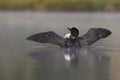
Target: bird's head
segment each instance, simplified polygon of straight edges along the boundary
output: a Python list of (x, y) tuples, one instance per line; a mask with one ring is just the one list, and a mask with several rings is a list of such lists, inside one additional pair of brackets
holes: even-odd
[(68, 28), (68, 29), (71, 33), (71, 37), (73, 38), (77, 38), (79, 35), (79, 30), (77, 28), (73, 27), (72, 28)]

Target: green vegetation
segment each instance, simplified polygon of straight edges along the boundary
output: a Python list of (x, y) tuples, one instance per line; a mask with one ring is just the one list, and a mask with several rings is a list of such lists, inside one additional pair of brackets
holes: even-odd
[(0, 10), (34, 10), (49, 11), (119, 11), (120, 9), (120, 0), (0, 0)]

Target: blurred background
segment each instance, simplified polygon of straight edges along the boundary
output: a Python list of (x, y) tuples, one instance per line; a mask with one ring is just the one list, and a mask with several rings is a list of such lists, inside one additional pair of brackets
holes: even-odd
[[(0, 0), (0, 80), (120, 80), (120, 34), (120, 0)], [(73, 26), (78, 28), (80, 31), (80, 36), (84, 35), (88, 30), (88, 29), (93, 27), (98, 28), (100, 27), (109, 29), (112, 33), (112, 35), (105, 39), (102, 39), (98, 41), (90, 47), (90, 50), (88, 49), (77, 51), (80, 53), (77, 64), (72, 64), (71, 62), (67, 62), (64, 58), (64, 50), (62, 50), (55, 46), (47, 44), (41, 44), (28, 41), (25, 39), (29, 36), (40, 32), (50, 31), (54, 31), (61, 36), (64, 37), (65, 34), (69, 32), (66, 27), (73, 27)]]
[(25, 10), (40, 11), (88, 11), (86, 12), (91, 11), (89, 12), (94, 11), (119, 11), (120, 9), (120, 1), (118, 0), (0, 0), (0, 9), (3, 10), (23, 10), (21, 11)]
[(120, 10), (120, 1), (118, 0), (0, 0), (0, 9), (3, 10), (20, 10), (24, 11), (22, 10), (42, 11), (86, 11), (88, 12), (91, 11), (89, 12), (94, 11), (109, 11), (113, 12), (118, 11)]

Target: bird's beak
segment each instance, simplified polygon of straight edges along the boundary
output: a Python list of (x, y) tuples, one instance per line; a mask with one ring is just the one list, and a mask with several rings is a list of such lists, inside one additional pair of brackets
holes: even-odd
[(71, 28), (66, 28), (70, 31), (71, 31)]

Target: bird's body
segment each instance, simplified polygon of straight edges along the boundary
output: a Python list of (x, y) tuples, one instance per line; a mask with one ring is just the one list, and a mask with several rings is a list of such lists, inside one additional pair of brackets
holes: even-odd
[(73, 27), (74, 28), (68, 28), (69, 31), (70, 29), (70, 33), (66, 34), (64, 38), (55, 33), (56, 32), (51, 31), (40, 33), (33, 35), (27, 38), (27, 40), (30, 40), (41, 43), (48, 43), (57, 45), (63, 47), (80, 47), (92, 45), (93, 43), (102, 38), (104, 38), (108, 37), (111, 33), (112, 32), (108, 30), (103, 28), (93, 28), (89, 29), (87, 33), (81, 37), (79, 37), (79, 30), (77, 28)]

